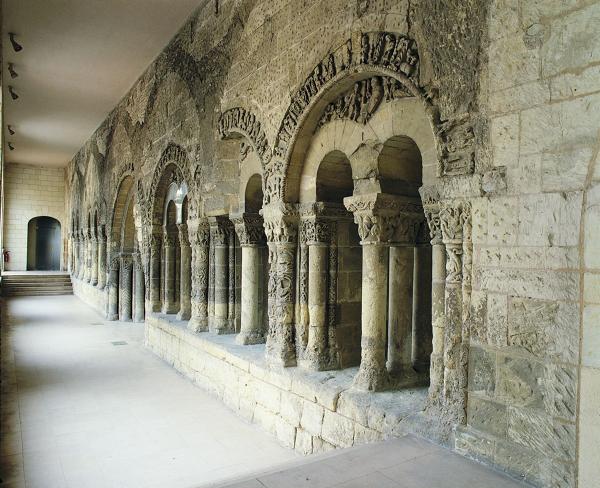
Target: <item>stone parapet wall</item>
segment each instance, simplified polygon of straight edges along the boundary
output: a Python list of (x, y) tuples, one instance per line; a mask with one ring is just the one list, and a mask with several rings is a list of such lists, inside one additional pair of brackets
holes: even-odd
[(106, 314), (107, 300), (106, 291), (100, 289), (72, 276), (71, 277), (74, 295), (93, 308), (103, 316)]
[(185, 324), (163, 314), (150, 314), (146, 317), (145, 343), (152, 351), (209, 393), (221, 400), (238, 415), (258, 425), (279, 439), (282, 444), (303, 454), (317, 453), (335, 448), (348, 447), (398, 436), (414, 431), (427, 396), (426, 388), (414, 388), (391, 392), (372, 393), (353, 390), (351, 386), (357, 367), (333, 372), (310, 372), (297, 368), (274, 368), (267, 365), (264, 358), (264, 345), (241, 346), (236, 344), (234, 335), (195, 334), (186, 329)]

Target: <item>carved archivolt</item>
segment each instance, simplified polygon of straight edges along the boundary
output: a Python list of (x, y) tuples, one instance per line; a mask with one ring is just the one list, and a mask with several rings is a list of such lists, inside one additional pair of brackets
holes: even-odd
[[(241, 134), (245, 136), (254, 148), (261, 160), (263, 165), (267, 163), (271, 157), (271, 153), (267, 138), (261, 124), (254, 114), (241, 107), (237, 107), (226, 111), (221, 115), (218, 125), (219, 136), (224, 139), (229, 137), (233, 134)], [(247, 147), (243, 147), (242, 151), (242, 155), (247, 154)]]

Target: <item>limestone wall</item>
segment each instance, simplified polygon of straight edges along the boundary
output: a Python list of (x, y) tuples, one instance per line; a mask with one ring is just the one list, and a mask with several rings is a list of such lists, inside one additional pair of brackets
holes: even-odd
[[(121, 203), (132, 200), (140, 267), (146, 279), (146, 317), (159, 310), (164, 269), (151, 266), (160, 254), (164, 209), (170, 189), (187, 191), (192, 267), (192, 317), (214, 318), (214, 305), (237, 325), (238, 288), (225, 289), (225, 273), (241, 273), (235, 257), (226, 263), (222, 248), (215, 267), (214, 241), (226, 246), (214, 220), (210, 233), (206, 218), (234, 219), (244, 208), (244, 187), (253, 172), (262, 176), (264, 226), (270, 246), (268, 350), (291, 357), (303, 316), (302, 256), (298, 257), (298, 205), (314, 202), (318, 165), (332, 150), (342, 152), (352, 165), (353, 197), (349, 204), (363, 242), (390, 244), (382, 235), (397, 229), (381, 215), (367, 213), (380, 205), (367, 197), (391, 190), (385, 175), (394, 167), (381, 154), (386, 142), (400, 135), (414, 142), (419, 154), (403, 145), (403, 161), (419, 162), (406, 176), (401, 190), (419, 200), (412, 183), (422, 184), (418, 206), (427, 218), (433, 250), (434, 289), (430, 391), (423, 415), (411, 416), (404, 426), (540, 486), (588, 487), (598, 478), (598, 379), (598, 166), (598, 74), (600, 1), (577, 0), (357, 1), (221, 1), (218, 15), (210, 3), (197, 11), (70, 163), (68, 173), (70, 222), (80, 239), (92, 242), (88, 227), (106, 226), (106, 275), (116, 307), (119, 283)], [(230, 363), (229, 355), (202, 352), (203, 337), (156, 324), (148, 343), (159, 354), (245, 415), (259, 420), (265, 402), (242, 409), (243, 393), (226, 388), (248, 374), (222, 364), (230, 379), (220, 377), (219, 361)], [(306, 437), (301, 423), (288, 422), (283, 413), (295, 403), (282, 385), (263, 425), (285, 439)], [(340, 311), (357, 315), (357, 256), (352, 256), (338, 281)], [(312, 445), (348, 445), (313, 433)], [(339, 421), (350, 433), (371, 425)], [(379, 277), (374, 273), (366, 282), (370, 292)], [(273, 389), (258, 382), (254, 394)], [(89, 301), (99, 300), (93, 293), (80, 292)], [(358, 329), (351, 314), (347, 330)], [(278, 357), (289, 367), (296, 359)]]
[(5, 249), (10, 252), (10, 261), (4, 265), (6, 270), (27, 270), (28, 223), (32, 218), (40, 216), (49, 216), (58, 220), (61, 225), (63, 251), (61, 255), (61, 268), (66, 269), (67, 238), (69, 230), (67, 224), (65, 202), (65, 168), (54, 168), (17, 164), (6, 164), (4, 177), (5, 193), (4, 242)]

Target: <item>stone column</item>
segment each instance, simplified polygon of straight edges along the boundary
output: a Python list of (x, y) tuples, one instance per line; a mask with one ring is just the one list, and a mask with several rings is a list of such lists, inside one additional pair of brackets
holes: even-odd
[(88, 228), (85, 231), (85, 264), (84, 277), (84, 281), (89, 283), (91, 280), (91, 248), (92, 230)]
[(236, 301), (235, 297), (236, 289), (236, 261), (235, 263), (236, 245), (235, 241), (236, 239), (235, 232), (232, 225), (228, 234), (228, 316), (229, 328), (232, 334), (236, 332)]
[(82, 229), (78, 233), (79, 238), (78, 240), (77, 273), (76, 278), (81, 279), (83, 278), (84, 268), (84, 254), (85, 242), (84, 233)]
[(331, 288), (337, 281), (337, 275), (330, 265), (337, 269), (337, 248), (335, 244), (335, 221), (341, 219), (348, 219), (348, 212), (340, 205), (319, 202), (300, 205), (301, 224), (304, 242), (307, 248), (307, 313), (308, 317), (307, 338), (307, 344), (302, 357), (302, 364), (312, 370), (327, 370), (339, 368), (339, 357), (336, 345), (335, 328), (335, 310), (337, 291)]
[(296, 209), (292, 205), (278, 202), (263, 206), (262, 212), (269, 251), (270, 272), (268, 288), (268, 306), (269, 328), (266, 343), (266, 359), (269, 364), (286, 367), (296, 365), (296, 354), (294, 340), (294, 307), (295, 293), (294, 289), (297, 240), (297, 230), (298, 218)]
[(72, 261), (71, 270), (71, 276), (75, 278), (77, 274), (78, 252), (78, 233), (75, 229), (72, 234), (72, 254), (71, 263)]
[(443, 241), (446, 251), (445, 313), (446, 328), (444, 332), (444, 358), (443, 399), (445, 403), (445, 409), (449, 416), (449, 420), (462, 424), (466, 422), (468, 348), (469, 337), (463, 318), (463, 277), (465, 272), (470, 273), (470, 269), (465, 269), (463, 260), (465, 227), (470, 227), (470, 206), (466, 201), (443, 205), (440, 211), (440, 223)]
[(104, 289), (106, 282), (106, 233), (104, 224), (99, 226), (98, 241), (98, 278), (97, 285), (99, 289)]
[(431, 290), (430, 286), (432, 279), (432, 257), (431, 248), (424, 235), (424, 231), (421, 231), (414, 252), (413, 292), (412, 339), (412, 358), (413, 368), (420, 373), (427, 371), (430, 365), (430, 358), (432, 351), (432, 313)]
[(136, 253), (133, 257), (134, 259), (133, 263), (134, 283), (134, 322), (143, 322), (145, 318), (145, 295), (144, 290), (145, 286), (143, 268), (140, 254)]
[(363, 256), (361, 322), (362, 333), (361, 344), (361, 363), (354, 384), (357, 388), (367, 390), (381, 390), (390, 386), (390, 377), (386, 368), (388, 291), (389, 254), (388, 250), (389, 242), (399, 240), (395, 235), (395, 231), (402, 228), (403, 219), (414, 216), (420, 216), (422, 209), (417, 199), (384, 194), (369, 194), (344, 198), (344, 203), (350, 212), (354, 213), (355, 222), (358, 224)]
[(443, 384), (444, 366), (444, 358), (445, 298), (446, 263), (444, 244), (442, 240), (442, 233), (440, 223), (440, 207), (437, 194), (433, 197), (427, 195), (423, 191), (424, 212), (427, 219), (432, 248), (431, 253), (431, 278), (432, 282), (431, 297), (432, 308), (431, 312), (432, 332), (432, 353), (430, 359), (430, 377), (429, 400), (430, 404), (436, 404), (441, 400)]
[(178, 224), (180, 248), (180, 300), (179, 298), (180, 308), (176, 319), (186, 321), (190, 320), (191, 314), (191, 249), (188, 234), (188, 229), (186, 224)]
[(241, 292), (241, 329), (236, 338), (236, 342), (243, 345), (265, 343), (265, 330), (262, 322), (263, 314), (262, 279), (263, 281), (262, 256), (266, 240), (262, 217), (257, 214), (246, 213), (241, 216), (232, 218), (242, 251)]
[(154, 229), (150, 241), (150, 263), (149, 261), (150, 274), (149, 281), (150, 287), (148, 295), (149, 299), (149, 310), (152, 312), (160, 312), (161, 310), (162, 300), (160, 294), (161, 282), (161, 267), (162, 245), (162, 235), (158, 229)]
[(229, 242), (230, 234), (233, 230), (232, 225), (228, 218), (224, 217), (210, 217), (210, 221), (211, 237), (214, 249), (214, 319), (212, 324), (212, 332), (219, 334), (227, 334), (235, 332), (232, 328), (232, 324), (229, 319), (229, 297), (230, 293), (229, 286), (230, 273), (229, 258)]
[(120, 258), (118, 254), (111, 259), (109, 267), (108, 284), (108, 312), (107, 316), (108, 320), (118, 320), (119, 316), (119, 305), (118, 301), (119, 295), (119, 276)]
[(417, 233), (423, 217), (415, 217), (415, 213), (405, 212), (400, 212), (394, 217), (392, 241), (389, 252), (389, 290), (388, 319), (388, 350), (387, 367), (389, 371), (395, 373), (410, 372), (412, 367), (412, 332), (413, 298), (414, 249)]
[(120, 321), (132, 321), (132, 272), (133, 264), (131, 255), (121, 255), (119, 276), (120, 280), (119, 295)]
[(191, 284), (192, 288), (191, 305), (191, 317), (188, 323), (188, 328), (195, 332), (208, 331), (208, 290), (209, 256), (210, 230), (207, 222), (203, 220), (199, 222), (197, 221), (190, 225), (188, 230), (191, 244), (192, 261), (191, 270)]
[(176, 258), (175, 239), (167, 229), (165, 229), (163, 238), (164, 256), (165, 261), (164, 266), (164, 295), (163, 299), (162, 312), (166, 314), (172, 314), (177, 312), (177, 305), (175, 293), (176, 263)]
[(90, 275), (90, 284), (95, 287), (98, 283), (98, 238), (97, 229), (92, 229), (90, 237), (90, 260), (91, 264)]

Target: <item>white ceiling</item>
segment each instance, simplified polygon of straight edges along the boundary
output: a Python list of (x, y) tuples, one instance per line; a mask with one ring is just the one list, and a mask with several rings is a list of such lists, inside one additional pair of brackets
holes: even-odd
[[(13, 143), (15, 148), (12, 152), (5, 147), (5, 161), (50, 166), (65, 166), (152, 61), (176, 33), (201, 0), (2, 0), (3, 20), (2, 26), (5, 136), (5, 140)], [(8, 32), (15, 32), (23, 50), (15, 53), (8, 38)], [(10, 77), (7, 68), (9, 62), (13, 62), (19, 75), (15, 80)], [(8, 92), (8, 85), (12, 85), (20, 98), (14, 102)], [(5, 128), (9, 123), (17, 133), (11, 136)]]

